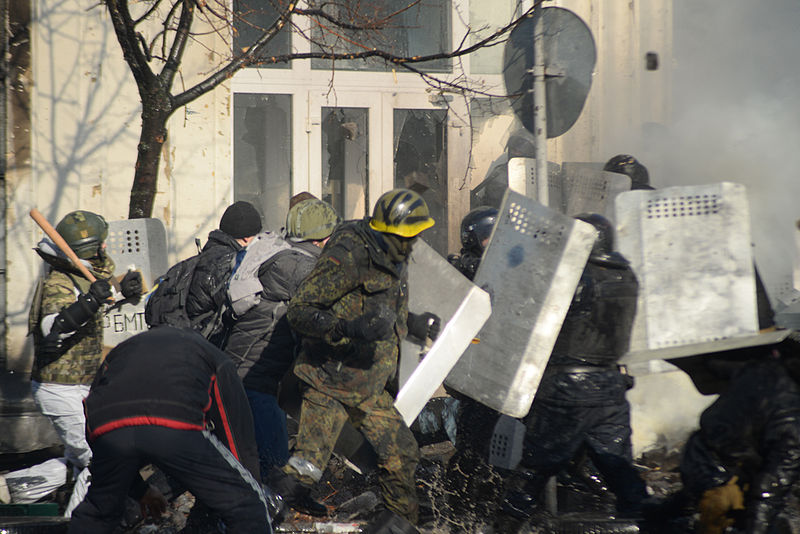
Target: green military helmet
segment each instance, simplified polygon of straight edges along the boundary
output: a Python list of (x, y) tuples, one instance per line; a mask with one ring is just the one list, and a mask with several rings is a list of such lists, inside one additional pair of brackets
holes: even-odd
[(375, 206), (369, 224), (371, 228), (378, 231), (392, 234), (407, 238), (416, 236), (424, 230), (434, 225), (435, 221), (431, 216), (426, 202), (419, 194), (411, 190), (399, 188), (384, 193), (378, 200)]
[(287, 214), (286, 227), (287, 237), (294, 241), (322, 240), (330, 236), (334, 229), (340, 223), (340, 217), (329, 203), (315, 198), (309, 198), (303, 200), (291, 207)]
[(64, 239), (80, 259), (89, 259), (97, 255), (101, 245), (106, 240), (108, 233), (108, 225), (103, 217), (92, 212), (81, 210), (77, 210), (66, 214), (57, 225), (56, 230)]

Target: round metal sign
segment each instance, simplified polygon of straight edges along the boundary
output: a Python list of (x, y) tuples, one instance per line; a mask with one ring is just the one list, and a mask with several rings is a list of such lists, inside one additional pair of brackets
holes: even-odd
[(529, 72), (535, 64), (534, 49), (534, 30), (537, 17), (542, 17), (543, 27), (546, 104), (547, 138), (558, 137), (570, 129), (581, 113), (590, 89), (596, 58), (596, 48), (591, 32), (583, 20), (569, 10), (556, 7), (535, 9), (533, 17), (527, 18), (511, 32), (505, 47), (503, 72), (507, 93), (512, 96), (512, 107), (526, 129), (533, 133), (533, 96), (531, 92), (533, 76)]

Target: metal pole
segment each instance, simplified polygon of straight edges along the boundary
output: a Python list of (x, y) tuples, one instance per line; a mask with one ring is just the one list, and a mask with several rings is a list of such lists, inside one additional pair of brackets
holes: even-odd
[(533, 121), (535, 144), (535, 166), (536, 198), (542, 205), (549, 206), (549, 199), (547, 165), (547, 137), (546, 104), (544, 42), (544, 28), (541, 4), (535, 7), (534, 44), (533, 88)]

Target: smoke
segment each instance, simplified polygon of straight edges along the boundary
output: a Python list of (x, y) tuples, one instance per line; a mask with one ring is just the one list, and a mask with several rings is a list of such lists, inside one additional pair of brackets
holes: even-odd
[(667, 130), (643, 148), (641, 160), (649, 167), (653, 184), (658, 187), (712, 183), (727, 181), (744, 184), (748, 191), (754, 248), (757, 264), (773, 300), (791, 286), (791, 270), (796, 258), (794, 240), (795, 222), (800, 216), (800, 40), (800, 3), (796, 0), (769, 0), (765, 2), (698, 0), (674, 0), (673, 119)]

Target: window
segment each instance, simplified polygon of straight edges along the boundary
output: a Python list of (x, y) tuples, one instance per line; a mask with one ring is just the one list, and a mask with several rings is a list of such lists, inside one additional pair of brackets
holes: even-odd
[(322, 107), (322, 129), (321, 133), (322, 143), (322, 198), (331, 204), (343, 219), (361, 219), (367, 214), (366, 200), (368, 192), (368, 108), (346, 108)]
[(394, 109), (394, 187), (412, 189), (423, 196), (436, 223), (422, 234), (423, 239), (441, 254), (446, 256), (448, 252), (447, 233), (447, 114), (446, 110)]
[(291, 168), (292, 145), (291, 116), (292, 95), (270, 94), (241, 94), (234, 94), (234, 199), (250, 201), (261, 210), (266, 229), (277, 230), (284, 226), (291, 190), (292, 173)]
[[(358, 30), (341, 28), (321, 17), (312, 21), (313, 51), (324, 50), (339, 53), (354, 53), (374, 48), (388, 51), (399, 56), (429, 55), (448, 51), (451, 47), (450, 0), (423, 0), (418, 3), (413, 3), (406, 0), (369, 0), (369, 4), (363, 0), (343, 0), (334, 4), (319, 0), (309, 0), (309, 7), (324, 9), (330, 16), (359, 27), (376, 23), (383, 19), (389, 20), (381, 29)], [(366, 60), (339, 61), (334, 64), (335, 69), (346, 70), (386, 71), (392, 68), (378, 57)], [(417, 65), (420, 69), (432, 72), (448, 72), (451, 68), (449, 58)], [(312, 61), (312, 69), (330, 70), (333, 62), (323, 59), (316, 59)]]
[[(262, 0), (233, 0), (233, 4), (235, 16), (234, 21), (234, 55), (238, 55), (252, 45), (255, 40), (278, 19), (278, 13), (270, 3)], [(267, 45), (259, 56), (263, 58), (279, 55), (285, 55), (290, 53), (291, 39), (290, 25), (288, 23)], [(257, 66), (263, 68), (291, 68), (289, 63), (272, 63)]]
[[(469, 6), (469, 15), (470, 25), (474, 32), (471, 37), (471, 45), (491, 35), (496, 30), (503, 27), (520, 15), (518, 0), (493, 0), (489, 2), (485, 0), (471, 0)], [(503, 38), (498, 45), (481, 48), (470, 55), (470, 70), (472, 74), (502, 74), (503, 70), (504, 42)]]

